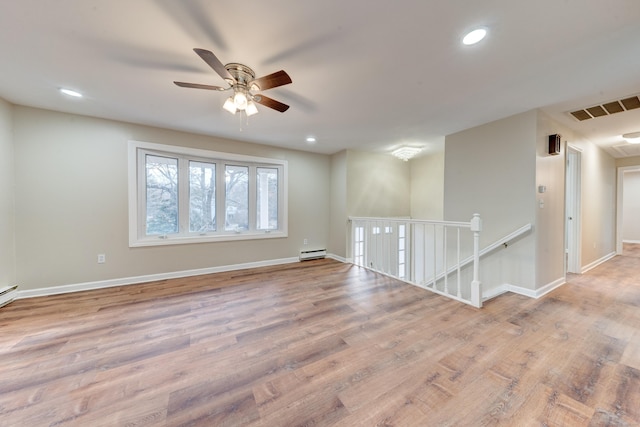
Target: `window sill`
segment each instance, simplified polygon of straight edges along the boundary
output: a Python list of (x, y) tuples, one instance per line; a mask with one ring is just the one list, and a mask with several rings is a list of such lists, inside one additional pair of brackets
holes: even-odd
[(175, 245), (222, 242), (239, 241), (280, 238), (284, 238), (288, 237), (288, 233), (281, 231), (272, 231), (268, 232), (243, 232), (237, 233), (200, 236), (184, 237), (186, 236), (170, 236), (162, 237), (158, 236), (142, 238), (129, 242), (129, 247), (143, 247), (158, 246)]

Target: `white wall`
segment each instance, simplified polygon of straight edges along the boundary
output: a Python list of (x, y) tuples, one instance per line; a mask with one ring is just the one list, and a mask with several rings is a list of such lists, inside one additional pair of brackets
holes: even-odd
[[(106, 120), (16, 106), (14, 110), (16, 210), (16, 274), (23, 290), (112, 279), (296, 257), (305, 237), (310, 245), (326, 247), (328, 241), (330, 194), (330, 160), (329, 156), (232, 141)], [(127, 163), (127, 143), (129, 139), (289, 160), (289, 238), (137, 248), (128, 248)], [(97, 253), (106, 253), (107, 264), (96, 264)]]
[[(535, 224), (536, 216), (535, 178), (536, 174), (536, 138), (537, 112), (530, 111), (447, 136), (445, 142), (444, 199), (444, 219), (450, 221), (469, 221), (476, 212), (483, 218), (483, 229), (481, 233), (481, 248), (486, 246), (527, 224)], [(481, 279), (484, 291), (490, 292), (494, 288), (507, 284), (532, 289), (536, 288), (535, 271), (536, 246), (535, 237), (531, 234), (524, 237), (506, 249), (502, 249), (482, 260)]]
[(13, 138), (13, 106), (0, 98), (0, 288), (16, 284), (16, 267), (14, 223), (15, 223), (14, 186), (14, 161)]
[(624, 182), (623, 187), (623, 215), (622, 238), (623, 242), (636, 243), (640, 243), (640, 170), (634, 171), (625, 171), (623, 175)]
[(410, 186), (411, 190), (410, 199), (410, 209), (411, 217), (415, 219), (432, 220), (443, 220), (444, 198), (444, 180), (445, 152), (443, 150), (422, 156), (410, 160)]

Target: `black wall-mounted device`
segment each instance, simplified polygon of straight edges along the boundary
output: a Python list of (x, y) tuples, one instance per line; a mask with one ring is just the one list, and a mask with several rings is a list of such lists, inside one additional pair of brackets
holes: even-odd
[(549, 135), (549, 139), (548, 152), (551, 155), (559, 155), (561, 151), (561, 135), (557, 134), (552, 134), (554, 135)]

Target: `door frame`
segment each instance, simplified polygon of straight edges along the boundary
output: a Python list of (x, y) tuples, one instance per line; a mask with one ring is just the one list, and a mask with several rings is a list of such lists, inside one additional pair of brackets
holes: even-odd
[(631, 171), (640, 170), (639, 164), (634, 166), (617, 167), (617, 180), (616, 215), (616, 253), (621, 256), (623, 252), (623, 238), (622, 233), (624, 217), (623, 216), (624, 181), (624, 172)]
[[(581, 177), (582, 170), (581, 163), (582, 149), (567, 143), (566, 151), (565, 166), (565, 260), (564, 264), (565, 268), (565, 273), (574, 273), (581, 274)], [(574, 159), (573, 165), (570, 164), (570, 159)]]

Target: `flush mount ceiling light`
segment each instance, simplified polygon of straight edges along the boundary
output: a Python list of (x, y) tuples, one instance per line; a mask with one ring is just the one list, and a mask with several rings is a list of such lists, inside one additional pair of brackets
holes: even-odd
[(635, 132), (623, 134), (622, 136), (628, 143), (633, 144), (640, 144), (640, 130), (639, 132)]
[(477, 43), (484, 39), (487, 34), (487, 32), (486, 28), (478, 28), (471, 31), (467, 34), (464, 37), (462, 41), (464, 45), (472, 45)]
[(417, 147), (403, 146), (393, 151), (391, 154), (397, 158), (402, 160), (407, 161), (415, 156), (422, 151), (422, 148)]
[(79, 92), (69, 89), (64, 88), (60, 88), (59, 91), (64, 94), (72, 97), (81, 98), (83, 95)]
[(306, 142), (309, 144), (315, 144), (317, 140), (316, 139), (315, 137), (310, 136), (306, 138)]

